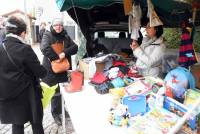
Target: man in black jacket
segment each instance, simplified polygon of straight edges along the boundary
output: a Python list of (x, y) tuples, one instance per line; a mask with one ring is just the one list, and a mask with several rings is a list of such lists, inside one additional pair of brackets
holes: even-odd
[[(48, 71), (47, 76), (43, 79), (42, 80), (50, 86), (52, 86), (58, 83), (65, 82), (69, 81), (68, 80), (66, 71), (61, 73), (54, 73), (51, 67), (51, 61), (67, 58), (71, 66), (71, 55), (76, 54), (78, 49), (78, 47), (68, 35), (66, 31), (63, 27), (63, 22), (61, 18), (54, 18), (52, 22), (52, 24), (50, 28), (50, 31), (46, 31), (43, 36), (40, 47), (42, 52), (44, 56), (43, 60), (43, 64), (47, 70)], [(56, 93), (52, 99), (51, 102), (51, 109), (52, 115), (55, 121), (58, 125), (61, 125), (61, 100), (60, 90), (59, 87), (56, 91)], [(64, 45), (64, 49), (63, 52), (58, 55), (55, 52), (52, 48), (51, 45), (58, 43), (59, 43)]]

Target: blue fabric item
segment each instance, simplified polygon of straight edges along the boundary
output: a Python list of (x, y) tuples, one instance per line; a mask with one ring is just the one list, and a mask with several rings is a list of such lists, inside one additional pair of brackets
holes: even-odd
[(116, 78), (111, 81), (111, 82), (114, 87), (114, 88), (118, 88), (123, 87), (125, 86), (125, 82), (119, 77)]

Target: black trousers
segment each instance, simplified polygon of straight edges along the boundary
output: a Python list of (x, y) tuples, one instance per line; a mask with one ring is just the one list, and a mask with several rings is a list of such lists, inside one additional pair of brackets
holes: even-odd
[(52, 115), (54, 118), (57, 117), (62, 114), (62, 108), (61, 99), (60, 88), (59, 86), (56, 90), (56, 92), (54, 96), (52, 97), (51, 104), (51, 111)]
[[(24, 134), (24, 123), (23, 125), (13, 124), (12, 127), (12, 134)], [(32, 124), (31, 123), (32, 127), (33, 134), (44, 134), (44, 132), (43, 128), (42, 123), (40, 124)]]

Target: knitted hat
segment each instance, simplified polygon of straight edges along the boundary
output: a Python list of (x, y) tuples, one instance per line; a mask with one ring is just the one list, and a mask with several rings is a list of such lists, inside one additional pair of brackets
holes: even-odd
[(60, 18), (54, 18), (52, 21), (52, 25), (63, 25), (63, 20)]

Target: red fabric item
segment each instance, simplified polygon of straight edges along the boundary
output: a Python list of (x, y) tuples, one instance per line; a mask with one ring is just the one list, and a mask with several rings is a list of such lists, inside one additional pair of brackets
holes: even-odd
[(129, 71), (127, 75), (129, 77), (136, 77), (134, 78), (144, 77), (141, 75), (136, 73), (132, 73), (129, 69)]
[(125, 76), (120, 70), (118, 73), (118, 77), (124, 78), (123, 77)]
[(188, 62), (189, 60), (194, 61), (196, 60), (196, 57), (190, 57), (192, 58), (184, 57), (179, 57), (179, 62), (180, 62), (184, 63), (182, 62)]
[(197, 61), (193, 47), (193, 46), (189, 31), (185, 28), (183, 28), (182, 31), (181, 39), (181, 43), (179, 49), (179, 57), (178, 61), (180, 66), (187, 68), (192, 65), (196, 63)]
[(181, 39), (184, 40), (190, 40), (190, 36), (189, 33), (184, 33), (181, 35)]
[(115, 60), (117, 61), (113, 61), (113, 66), (126, 66), (126, 63), (123, 61)]
[(69, 85), (66, 86), (65, 89), (67, 92), (72, 92), (70, 93), (74, 92), (81, 91), (83, 83), (84, 78), (83, 77), (83, 73), (79, 71), (72, 71), (70, 74), (70, 80), (71, 78)]
[(191, 45), (187, 45), (185, 46), (180, 46), (180, 51), (184, 52), (185, 51), (192, 50), (193, 48), (193, 46)]
[(171, 88), (170, 87), (166, 87), (166, 91), (165, 95), (171, 98), (173, 98), (173, 94)]
[(200, 9), (200, 3), (196, 1), (194, 1), (193, 0), (192, 5), (193, 10), (195, 8)]
[(105, 75), (104, 76), (103, 72), (99, 72), (97, 71), (94, 75), (92, 79), (91, 78), (91, 83), (96, 84), (100, 84), (104, 83), (107, 79)]

